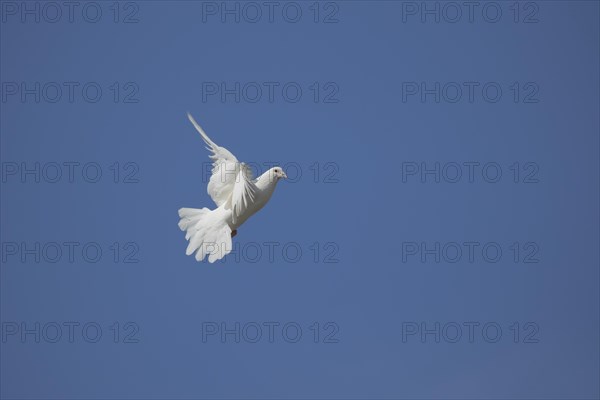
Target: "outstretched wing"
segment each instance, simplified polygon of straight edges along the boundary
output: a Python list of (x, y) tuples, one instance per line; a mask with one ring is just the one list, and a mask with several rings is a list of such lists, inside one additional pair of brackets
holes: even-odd
[(249, 167), (243, 163), (238, 163), (239, 169), (229, 202), (225, 207), (230, 207), (233, 211), (233, 222), (236, 223), (238, 217), (242, 215), (255, 200), (257, 189), (253, 179), (251, 171)]
[(234, 155), (224, 147), (219, 146), (212, 141), (188, 112), (188, 118), (202, 137), (207, 146), (207, 149), (213, 153), (209, 156), (213, 161), (212, 174), (207, 189), (208, 194), (219, 207), (224, 204), (233, 210), (233, 218), (234, 222), (248, 207), (255, 200), (256, 189), (250, 168), (243, 163), (240, 163)]

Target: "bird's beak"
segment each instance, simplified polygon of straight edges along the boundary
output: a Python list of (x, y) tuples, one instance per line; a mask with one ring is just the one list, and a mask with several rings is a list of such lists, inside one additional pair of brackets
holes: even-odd
[(288, 178), (285, 172), (282, 171), (282, 176), (285, 180), (286, 179)]

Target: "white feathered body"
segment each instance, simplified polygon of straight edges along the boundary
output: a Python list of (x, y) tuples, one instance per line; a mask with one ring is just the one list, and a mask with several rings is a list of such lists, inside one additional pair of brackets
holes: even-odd
[(217, 210), (223, 207), (226, 214), (227, 222), (231, 229), (235, 230), (241, 226), (245, 221), (264, 207), (270, 199), (277, 185), (277, 179), (272, 179), (272, 171), (269, 170), (259, 177), (255, 182), (257, 190), (254, 202), (250, 203), (246, 211), (237, 217), (234, 222), (232, 209), (224, 209), (225, 205), (220, 206)]

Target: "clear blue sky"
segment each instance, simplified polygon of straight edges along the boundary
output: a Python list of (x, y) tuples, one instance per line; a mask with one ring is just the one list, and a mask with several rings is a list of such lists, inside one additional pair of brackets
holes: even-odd
[[(512, 2), (497, 2), (485, 8), (455, 10), (438, 2), (440, 23), (418, 3), (345, 1), (326, 3), (298, 2), (268, 10), (229, 1), (227, 8), (241, 7), (239, 24), (219, 3), (144, 1), (120, 5), (117, 14), (112, 2), (97, 2), (102, 17), (94, 24), (95, 6), (74, 8), (72, 24), (66, 7), (57, 12), (38, 3), (40, 23), (18, 3), (0, 3), (1, 211), (1, 396), (8, 398), (231, 398), (236, 396), (286, 398), (599, 398), (599, 369), (599, 5), (592, 1), (538, 1), (515, 9)], [(177, 227), (179, 207), (212, 207), (203, 175), (208, 153), (184, 113), (190, 111), (214, 140), (248, 163), (276, 162), (303, 176), (280, 183), (269, 205), (241, 228), (235, 240), (246, 253), (209, 266), (185, 255), (186, 241)], [(240, 324), (240, 344), (232, 333), (221, 339), (221, 322), (232, 331)], [(41, 183), (23, 171), (39, 162)], [(22, 329), (34, 330), (39, 322), (40, 344)], [(96, 327), (103, 329), (97, 343), (88, 343)], [(438, 324), (441, 342), (432, 334), (420, 335)], [(65, 249), (79, 241), (71, 263)], [(440, 183), (430, 172), (439, 163)], [(91, 262), (98, 247), (103, 252), (98, 262)], [(252, 344), (257, 324), (263, 335)], [(67, 326), (76, 322), (72, 343)], [(97, 165), (102, 173), (97, 184), (93, 181)], [(57, 324), (63, 335), (52, 343)], [(457, 325), (463, 334), (453, 344)], [(297, 325), (303, 334), (293, 342)], [(503, 334), (493, 343), (497, 326)], [(468, 325), (475, 330), (471, 344)]]

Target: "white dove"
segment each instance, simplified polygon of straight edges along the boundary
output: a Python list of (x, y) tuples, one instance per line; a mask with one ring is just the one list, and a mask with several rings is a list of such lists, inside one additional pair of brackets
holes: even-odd
[(222, 258), (232, 250), (232, 237), (237, 234), (237, 229), (250, 217), (261, 209), (269, 200), (272, 195), (279, 180), (288, 177), (280, 166), (271, 168), (256, 179), (253, 179), (251, 170), (247, 165), (241, 162), (228, 150), (215, 144), (206, 134), (188, 112), (188, 118), (200, 134), (212, 153), (210, 157), (213, 161), (212, 174), (208, 184), (207, 192), (218, 207), (213, 210), (207, 209), (182, 208), (178, 211), (180, 219), (179, 228), (183, 231), (187, 231), (185, 237), (189, 242), (186, 251), (186, 255), (190, 255), (196, 252), (195, 259), (201, 262), (208, 254), (208, 261), (212, 263)]

